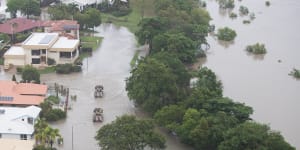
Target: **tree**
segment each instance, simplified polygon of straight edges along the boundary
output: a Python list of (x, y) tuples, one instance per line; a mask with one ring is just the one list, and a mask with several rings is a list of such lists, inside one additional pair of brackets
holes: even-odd
[(22, 72), (22, 80), (25, 82), (32, 82), (32, 81), (36, 83), (40, 83), (40, 74), (37, 69), (29, 65), (25, 66), (25, 67)]
[(94, 8), (88, 8), (88, 9), (83, 12), (84, 13), (78, 12), (76, 13), (74, 17), (78, 22), (80, 25), (80, 27), (84, 29), (93, 28), (96, 26), (99, 26), (101, 23), (101, 16), (100, 11)]
[(86, 24), (88, 28), (94, 28), (95, 26), (99, 26), (101, 23), (101, 16), (100, 11), (94, 8), (88, 8), (85, 12), (86, 15), (87, 13), (88, 18), (87, 22), (88, 21)]
[(40, 7), (39, 1), (37, 0), (22, 0), (22, 2), (23, 2), (21, 7), (20, 9), (21, 13), (27, 16), (28, 19), (30, 15), (39, 16), (41, 12)]
[(97, 131), (97, 134), (95, 138), (100, 146), (104, 150), (142, 150), (146, 147), (149, 147), (153, 149), (165, 149), (165, 139), (159, 134), (154, 131), (154, 123), (149, 120), (138, 120), (133, 116), (129, 116), (125, 115), (118, 118), (110, 124), (105, 125)]
[(20, 10), (23, 3), (23, 1), (19, 0), (8, 0), (6, 6), (7, 4), (7, 8), (6, 11), (9, 12), (10, 12), (12, 18), (16, 18), (16, 14), (18, 10)]
[(17, 11), (21, 11), (21, 13), (26, 15), (28, 19), (30, 15), (32, 15), (39, 16), (41, 12), (38, 0), (8, 0), (7, 5), (7, 9), (6, 11), (10, 12), (12, 17), (15, 18), (16, 18), (16, 15)]
[(271, 130), (269, 126), (261, 124), (254, 122), (245, 122), (245, 123), (238, 125), (238, 126), (227, 131), (224, 136), (224, 141), (218, 146), (218, 150), (226, 150), (241, 149), (248, 150), (253, 149), (274, 150), (295, 150), (295, 148), (285, 141), (283, 137), (277, 132)]
[(141, 44), (149, 44), (149, 47), (151, 51), (152, 49), (152, 41), (155, 35), (157, 35), (163, 33), (166, 29), (166, 24), (163, 19), (159, 18), (146, 18), (142, 20), (141, 21), (138, 25), (141, 28), (135, 33), (138, 39), (138, 42)]
[(69, 5), (63, 4), (59, 4), (61, 5), (56, 5), (48, 7), (48, 13), (50, 16), (52, 20), (56, 20), (69, 19), (73, 19), (73, 15), (79, 12), (79, 10), (76, 6), (78, 5), (74, 4), (67, 4)]
[(47, 146), (51, 148), (52, 150), (52, 145), (55, 141), (56, 138), (61, 138), (61, 136), (58, 129), (54, 129), (49, 126), (43, 119), (37, 119), (34, 126), (35, 130), (35, 135), (36, 145)]
[(155, 36), (153, 39), (153, 44), (152, 42), (153, 48), (153, 52), (162, 51), (167, 51), (176, 55), (177, 55), (180, 60), (184, 63), (191, 63), (195, 61), (196, 55), (196, 48), (195, 44), (191, 39), (187, 37), (182, 33), (166, 33)]
[(132, 74), (126, 81), (126, 89), (128, 93), (129, 98), (133, 100), (136, 104), (143, 107), (147, 112), (153, 113), (157, 110), (167, 105), (174, 104), (179, 100), (179, 89), (176, 83), (176, 76), (173, 74), (171, 69), (164, 64), (153, 58), (146, 58), (148, 59), (141, 60), (136, 68), (132, 70)]
[(181, 123), (182, 123), (184, 114), (186, 110), (185, 109), (183, 106), (175, 105), (168, 105), (170, 106), (166, 106), (156, 112), (154, 116), (155, 121), (160, 125), (161, 125), (172, 131), (176, 131), (176, 130)]

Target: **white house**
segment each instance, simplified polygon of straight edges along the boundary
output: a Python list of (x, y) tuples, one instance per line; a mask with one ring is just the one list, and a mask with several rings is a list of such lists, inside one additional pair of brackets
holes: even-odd
[(63, 37), (59, 36), (59, 33), (33, 33), (19, 46), (14, 46), (9, 49), (4, 55), (4, 60), (5, 58), (4, 65), (7, 69), (10, 65), (21, 66), (28, 65), (32, 65), (37, 67), (42, 66), (47, 66), (48, 58), (54, 59), (57, 65), (58, 64), (73, 63), (78, 58), (79, 54), (78, 49), (79, 43), (80, 43), (78, 39), (68, 39), (67, 37)]
[(33, 138), (34, 128), (34, 124), (41, 110), (41, 108), (34, 106), (29, 106), (24, 108), (12, 107), (0, 107), (0, 138), (3, 139), (14, 139), (25, 140), (29, 140)]

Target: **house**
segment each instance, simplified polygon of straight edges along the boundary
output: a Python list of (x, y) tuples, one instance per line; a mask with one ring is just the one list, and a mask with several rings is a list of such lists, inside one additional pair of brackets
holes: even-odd
[(19, 83), (12, 81), (0, 80), (0, 105), (3, 106), (19, 106), (21, 107), (34, 105), (38, 106), (39, 104), (43, 102), (46, 97), (47, 92), (48, 88), (47, 85), (28, 83)]
[(33, 139), (34, 130), (34, 126), (35, 122), (38, 117), (41, 110), (41, 108), (34, 106), (29, 106), (24, 108), (14, 107), (0, 107), (0, 123), (1, 121), (0, 130), (0, 135), (1, 139), (14, 139), (25, 140), (29, 140)]
[(33, 20), (25, 18), (14, 18), (7, 21), (2, 24), (0, 24), (0, 33), (11, 35), (18, 33), (27, 33), (33, 31), (39, 27), (41, 27), (40, 26), (42, 22), (40, 21)]
[(43, 28), (44, 26), (44, 31), (48, 33), (59, 33), (61, 35), (71, 38), (75, 39), (79, 39), (79, 27), (80, 27), (76, 20), (60, 20), (52, 21), (54, 20), (50, 20), (48, 21), (44, 21), (42, 24)]
[(4, 138), (0, 139), (0, 143), (1, 147), (2, 150), (32, 150), (34, 146), (34, 140), (27, 140), (11, 139), (2, 139)]
[(53, 59), (57, 64), (74, 63), (77, 58), (78, 58), (79, 54), (79, 49), (78, 51), (79, 43), (79, 39), (69, 39), (66, 37), (59, 36), (59, 33), (33, 33), (19, 46), (14, 46), (9, 49), (4, 55), (4, 60), (5, 58), (4, 65), (6, 69), (11, 65), (19, 66), (30, 65), (37, 67), (44, 66), (48, 66), (48, 59)]

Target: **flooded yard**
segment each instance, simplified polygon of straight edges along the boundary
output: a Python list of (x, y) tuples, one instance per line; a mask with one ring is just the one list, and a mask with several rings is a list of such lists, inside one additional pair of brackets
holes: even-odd
[[(204, 66), (207, 66), (216, 72), (220, 80), (222, 80), (224, 87), (224, 96), (232, 98), (236, 101), (243, 102), (253, 107), (254, 111), (252, 118), (260, 122), (268, 124), (275, 130), (280, 131), (287, 141), (300, 150), (300, 119), (299, 121), (300, 111), (300, 82), (287, 74), (294, 68), (300, 68), (300, 63), (299, 59), (300, 53), (298, 42), (300, 41), (300, 21), (298, 17), (300, 6), (300, 1), (296, 0), (289, 0), (285, 1), (277, 0), (272, 0), (269, 7), (265, 6), (265, 1), (255, 0), (251, 0), (235, 1), (236, 5), (233, 11), (238, 14), (238, 10), (241, 5), (248, 7), (249, 11), (255, 13), (256, 18), (249, 24), (243, 24), (243, 20), (249, 19), (248, 15), (243, 17), (238, 15), (237, 19), (231, 19), (226, 12), (219, 10), (218, 3), (214, 0), (207, 0), (207, 8), (210, 14), (213, 19), (211, 23), (216, 25), (216, 29), (227, 26), (235, 30), (237, 35), (233, 43), (223, 43), (216, 40), (216, 37), (211, 36), (207, 39), (211, 46), (207, 59), (202, 60)], [(267, 54), (258, 56), (249, 55), (245, 50), (246, 46), (257, 42), (264, 43), (267, 49)]]

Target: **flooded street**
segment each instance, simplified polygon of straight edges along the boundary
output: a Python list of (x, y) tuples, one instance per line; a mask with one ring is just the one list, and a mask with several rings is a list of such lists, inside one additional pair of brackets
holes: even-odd
[[(234, 43), (226, 44), (218, 42), (215, 37), (209, 36), (208, 41), (211, 46), (206, 59), (203, 65), (212, 69), (223, 83), (224, 87), (224, 96), (229, 97), (237, 101), (243, 102), (253, 107), (254, 111), (252, 118), (260, 122), (268, 124), (275, 130), (280, 131), (287, 141), (300, 150), (300, 122), (299, 118), (300, 114), (300, 81), (295, 79), (287, 74), (294, 68), (300, 68), (300, 51), (299, 47), (300, 35), (300, 20), (298, 18), (300, 7), (300, 0), (288, 0), (284, 1), (278, 0), (272, 0), (269, 7), (265, 6), (265, 1), (255, 0), (251, 0), (235, 1), (236, 5), (233, 11), (238, 14), (238, 10), (240, 5), (248, 7), (249, 11), (255, 13), (256, 18), (249, 24), (243, 24), (243, 20), (248, 20), (249, 16), (243, 17), (238, 16), (238, 19), (230, 19), (227, 14), (219, 10), (218, 3), (214, 0), (207, 0), (207, 7), (213, 20), (210, 22), (216, 25), (216, 29), (227, 26), (235, 30), (237, 34)], [(267, 54), (255, 57), (246, 53), (245, 49), (247, 45), (254, 44), (257, 42), (264, 43), (267, 49)]]
[[(136, 50), (136, 41), (134, 35), (125, 28), (123, 27), (120, 28), (110, 24), (105, 24), (95, 29), (100, 33), (95, 34), (95, 36), (105, 37), (97, 51), (93, 52), (93, 55), (83, 61), (83, 69), (82, 73), (78, 73), (67, 75), (59, 75), (54, 73), (41, 75), (41, 82), (44, 82), (49, 85), (53, 85), (54, 83), (58, 83), (66, 87), (70, 88), (70, 95), (77, 95), (77, 101), (70, 101), (70, 105), (72, 109), (68, 111), (67, 120), (51, 123), (51, 126), (60, 130), (60, 132), (64, 139), (64, 145), (57, 148), (63, 150), (72, 150), (72, 142), (74, 150), (96, 150), (100, 149), (94, 138), (98, 129), (102, 126), (116, 119), (116, 117), (125, 114), (130, 114), (144, 117), (143, 113), (136, 109), (133, 104), (128, 98), (125, 89), (125, 80), (130, 74), (130, 62)], [(167, 150), (178, 150), (189, 149), (178, 142), (180, 141), (174, 137), (168, 136), (163, 132), (167, 137)], [(92, 118), (94, 107), (101, 107), (104, 111), (104, 123), (93, 123)], [(104, 87), (104, 97), (96, 99), (94, 97), (94, 86), (101, 83)], [(11, 80), (12, 74), (11, 72), (3, 72), (2, 70), (0, 77), (2, 79)], [(20, 75), (17, 75), (17, 80), (21, 79)], [(73, 139), (72, 136), (72, 127), (73, 129)]]

